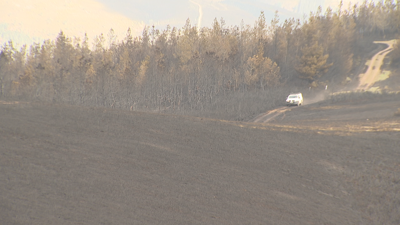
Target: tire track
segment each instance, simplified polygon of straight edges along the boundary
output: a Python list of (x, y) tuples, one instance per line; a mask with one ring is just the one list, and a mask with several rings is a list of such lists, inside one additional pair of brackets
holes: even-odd
[(291, 110), (290, 107), (284, 106), (286, 107), (282, 107), (272, 110), (268, 111), (259, 115), (250, 121), (249, 122), (261, 123), (265, 123), (269, 122), (274, 119), (280, 115), (284, 114), (286, 111), (290, 111)]

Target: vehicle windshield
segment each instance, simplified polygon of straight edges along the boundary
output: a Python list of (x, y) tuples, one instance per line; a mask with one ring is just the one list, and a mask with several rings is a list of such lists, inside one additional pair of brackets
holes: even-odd
[(291, 95), (287, 98), (293, 99), (291, 98), (298, 98), (298, 96), (296, 95)]

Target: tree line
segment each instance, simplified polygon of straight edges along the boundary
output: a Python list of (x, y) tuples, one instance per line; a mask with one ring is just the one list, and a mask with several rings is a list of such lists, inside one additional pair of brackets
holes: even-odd
[(135, 110), (167, 110), (172, 112), (209, 109), (221, 96), (270, 90), (283, 87), (294, 82), (315, 86), (322, 81), (338, 81), (349, 76), (362, 61), (365, 56), (365, 45), (371, 45), (371, 37), (385, 39), (394, 37), (400, 33), (400, 1), (385, 0), (377, 3), (366, 1), (359, 5), (350, 5), (345, 8), (341, 2), (337, 11), (333, 11), (330, 7), (324, 13), (320, 7), (303, 21), (292, 18), (281, 22), (277, 12), (274, 19), (268, 24), (262, 11), (253, 26), (243, 24), (228, 27), (223, 19), (215, 19), (211, 27), (197, 27), (192, 25), (189, 18), (183, 28), (169, 27), (163, 30), (147, 27), (143, 31), (141, 36), (133, 37), (129, 28), (123, 40), (118, 42), (112, 28), (107, 35), (100, 34), (92, 41), (86, 36), (81, 39), (76, 37), (70, 38), (61, 31), (54, 41), (50, 40), (16, 49), (11, 40), (0, 48), (0, 97), (16, 96), (35, 100), (120, 108)]

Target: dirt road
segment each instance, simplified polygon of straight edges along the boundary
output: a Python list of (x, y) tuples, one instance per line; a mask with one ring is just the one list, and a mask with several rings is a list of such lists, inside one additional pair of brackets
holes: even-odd
[(366, 63), (368, 67), (365, 73), (359, 75), (359, 85), (356, 90), (368, 90), (374, 83), (378, 81), (379, 76), (381, 73), (381, 67), (383, 63), (384, 57), (388, 54), (393, 50), (393, 46), (396, 42), (396, 40), (392, 40), (390, 41), (376, 41), (373, 43), (379, 44), (383, 44), (387, 45), (387, 48), (379, 52), (373, 56), (371, 60)]

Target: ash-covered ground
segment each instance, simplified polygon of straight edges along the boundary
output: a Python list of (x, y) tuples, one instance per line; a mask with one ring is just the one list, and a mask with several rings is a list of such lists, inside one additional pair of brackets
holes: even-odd
[(391, 97), (382, 97), (373, 101), (338, 99), (296, 107), (267, 124), (226, 121), (184, 116), (179, 116), (28, 102), (2, 101), (0, 107), (0, 213), (1, 224), (291, 224), (400, 224), (400, 117), (394, 115), (400, 103)]

